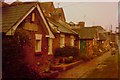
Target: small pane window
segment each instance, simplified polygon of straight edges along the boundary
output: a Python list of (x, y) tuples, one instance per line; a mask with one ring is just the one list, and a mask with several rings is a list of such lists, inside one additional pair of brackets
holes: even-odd
[(42, 35), (40, 34), (36, 34), (35, 37), (36, 38), (35, 45), (35, 52), (41, 52), (42, 42)]

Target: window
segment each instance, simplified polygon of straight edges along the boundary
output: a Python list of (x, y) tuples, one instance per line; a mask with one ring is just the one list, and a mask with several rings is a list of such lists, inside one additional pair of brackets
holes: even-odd
[(35, 34), (35, 40), (36, 38), (35, 45), (35, 52), (41, 52), (42, 40), (42, 35), (40, 34)]
[(74, 46), (74, 38), (75, 40), (74, 36), (70, 36), (71, 41), (70, 42), (70, 46)]
[(61, 48), (65, 46), (65, 35), (61, 34), (60, 37), (60, 46)]
[(32, 20), (30, 21), (34, 22), (35, 20), (35, 13), (32, 13)]
[(51, 55), (52, 53), (52, 38), (49, 38), (48, 40), (49, 44), (48, 42), (49, 48), (48, 55)]

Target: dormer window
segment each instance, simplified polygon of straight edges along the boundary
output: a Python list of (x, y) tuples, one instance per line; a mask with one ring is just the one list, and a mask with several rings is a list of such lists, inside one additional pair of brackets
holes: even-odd
[(31, 21), (34, 22), (35, 20), (35, 13), (32, 13), (32, 17)]

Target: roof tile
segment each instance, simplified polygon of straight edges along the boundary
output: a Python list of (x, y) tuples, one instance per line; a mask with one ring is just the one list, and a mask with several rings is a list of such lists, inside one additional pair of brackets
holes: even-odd
[[(6, 7), (2, 7), (2, 32), (7, 32), (10, 28), (11, 30), (11, 27), (25, 15), (35, 4), (22, 4), (20, 5), (13, 5)], [(1, 25), (1, 24), (0, 23), (0, 25)]]

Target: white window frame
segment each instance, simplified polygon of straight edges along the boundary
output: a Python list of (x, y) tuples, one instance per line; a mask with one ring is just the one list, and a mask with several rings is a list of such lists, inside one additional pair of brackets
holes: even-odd
[(32, 16), (32, 17), (31, 21), (34, 22), (35, 20), (35, 13), (33, 11)]
[[(35, 34), (35, 52), (41, 52), (43, 50), (41, 49), (42, 48), (42, 34)], [(37, 41), (39, 41), (38, 44), (37, 44)], [(36, 45), (38, 45), (36, 46)]]
[(48, 51), (48, 55), (52, 55), (53, 54), (52, 51), (52, 45), (53, 41), (52, 43), (53, 39), (51, 38), (49, 38), (48, 41), (48, 45), (49, 47)]
[(66, 35), (62, 34), (60, 36), (60, 46), (61, 48), (65, 46), (65, 36)]
[(74, 46), (74, 42), (75, 38), (72, 34), (70, 37), (70, 46)]

